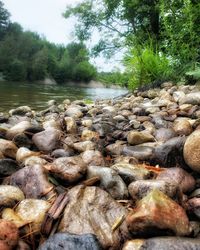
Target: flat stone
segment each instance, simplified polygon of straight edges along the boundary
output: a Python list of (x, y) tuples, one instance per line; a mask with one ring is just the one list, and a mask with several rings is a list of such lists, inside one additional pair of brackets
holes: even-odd
[(113, 225), (121, 218), (127, 214), (126, 209), (112, 198), (108, 193), (97, 187), (91, 187), (77, 186), (68, 191), (69, 202), (65, 208), (64, 215), (59, 226), (58, 231), (63, 232), (74, 234), (88, 234), (88, 233), (96, 235), (97, 238), (104, 249), (109, 249), (116, 250), (120, 249), (121, 242), (123, 242), (123, 239), (127, 237), (128, 232), (126, 228), (126, 224), (124, 222), (115, 229), (117, 230), (112, 230)]

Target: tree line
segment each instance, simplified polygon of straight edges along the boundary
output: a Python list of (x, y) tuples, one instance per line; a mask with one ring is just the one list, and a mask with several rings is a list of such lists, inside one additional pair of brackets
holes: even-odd
[(1, 0), (0, 2), (0, 71), (6, 80), (17, 81), (35, 81), (42, 80), (48, 77), (55, 79), (59, 83), (63, 83), (69, 81), (89, 81), (95, 77), (97, 73), (96, 69), (89, 61), (89, 52), (83, 42), (77, 43), (72, 43), (66, 46), (62, 45), (57, 45), (49, 42), (44, 38), (34, 32), (28, 31), (24, 31), (20, 24), (11, 22), (10, 19), (10, 14), (5, 8)]

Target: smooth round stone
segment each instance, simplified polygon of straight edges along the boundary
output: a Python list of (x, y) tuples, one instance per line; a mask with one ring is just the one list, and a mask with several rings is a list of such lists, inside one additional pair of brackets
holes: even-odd
[(191, 134), (190, 135), (186, 140), (184, 147), (183, 153), (184, 155), (184, 159), (188, 166), (195, 171), (199, 172), (200, 174), (200, 130), (196, 130)]

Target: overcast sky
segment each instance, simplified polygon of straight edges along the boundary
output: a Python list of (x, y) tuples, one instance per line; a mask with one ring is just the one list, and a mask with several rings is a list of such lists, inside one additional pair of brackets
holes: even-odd
[[(62, 14), (65, 10), (67, 5), (73, 5), (82, 0), (1, 0), (4, 4), (6, 9), (11, 13), (11, 20), (14, 22), (18, 22), (25, 30), (29, 30), (37, 32), (41, 35), (44, 35), (48, 41), (53, 42), (59, 44), (67, 44), (75, 40), (72, 34), (75, 21), (73, 18), (69, 20), (62, 17)], [(101, 57), (94, 60), (93, 61), (98, 67), (102, 69), (107, 71), (111, 69), (114, 65), (118, 65), (118, 63), (115, 64), (110, 62), (106, 63), (104, 59)]]

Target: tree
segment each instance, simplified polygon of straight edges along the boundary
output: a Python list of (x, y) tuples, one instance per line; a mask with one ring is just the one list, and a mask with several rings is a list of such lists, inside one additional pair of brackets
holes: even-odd
[(87, 0), (78, 4), (74, 7), (68, 7), (64, 15), (67, 19), (71, 16), (75, 16), (78, 18), (78, 22), (76, 26), (76, 35), (79, 40), (88, 40), (92, 35), (93, 31), (98, 30), (101, 38), (94, 48), (94, 51), (99, 52), (104, 51), (109, 52), (116, 48), (120, 48), (126, 44), (132, 42), (137, 39), (138, 42), (141, 38), (142, 41), (147, 40), (149, 36), (157, 42), (160, 40), (160, 25), (159, 21), (160, 17), (159, 2), (158, 0), (119, 0)]
[(29, 77), (31, 81), (42, 80), (47, 76), (47, 65), (48, 59), (47, 50), (43, 49), (39, 51), (34, 55), (32, 63), (31, 72), (29, 73)]
[(10, 21), (10, 14), (4, 7), (4, 5), (2, 1), (0, 1), (0, 40), (2, 40), (3, 36), (4, 36), (7, 29), (9, 25)]

